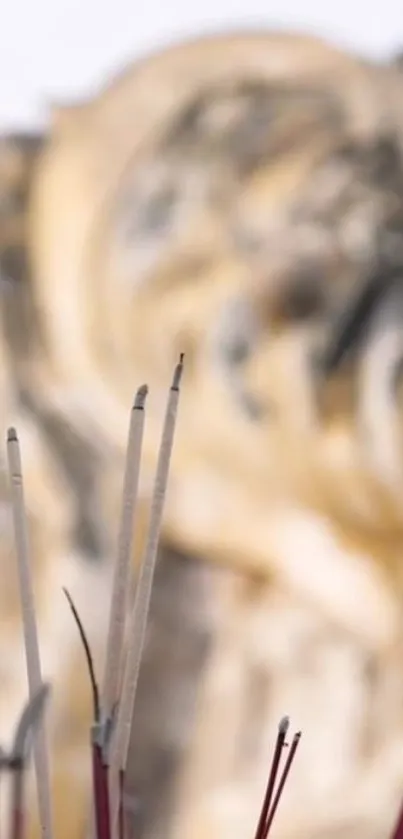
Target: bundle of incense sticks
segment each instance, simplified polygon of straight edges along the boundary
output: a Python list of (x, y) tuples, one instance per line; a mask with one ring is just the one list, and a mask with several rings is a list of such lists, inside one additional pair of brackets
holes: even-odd
[[(182, 354), (175, 369), (168, 397), (155, 475), (148, 532), (143, 556), (136, 584), (134, 602), (131, 608), (128, 599), (131, 564), (147, 392), (147, 385), (141, 386), (136, 393), (130, 418), (117, 553), (112, 593), (102, 690), (98, 685), (89, 644), (79, 615), (69, 592), (64, 590), (83, 643), (93, 695), (94, 717), (91, 732), (93, 779), (93, 797), (96, 839), (126, 839), (123, 806), (123, 796), (131, 727), (162, 521), (175, 429), (183, 362)], [(15, 429), (9, 428), (7, 441), (10, 486), (25, 643), (29, 698), (18, 723), (11, 751), (7, 753), (0, 748), (0, 771), (13, 772), (10, 827), (10, 839), (23, 839), (26, 825), (25, 812), (24, 777), (32, 746), (34, 760), (39, 814), (43, 839), (53, 839), (54, 835), (50, 780), (49, 757), (44, 712), (50, 689), (42, 680), (29, 550), (29, 542), (24, 500), (23, 475), (18, 437)], [(267, 839), (300, 741), (301, 732), (295, 733), (290, 745), (286, 741), (290, 720), (285, 716), (279, 724), (263, 803), (254, 839)], [(403, 807), (392, 838), (403, 839)], [(279, 779), (281, 759), (287, 748), (288, 753)], [(125, 637), (129, 639), (125, 649)]]

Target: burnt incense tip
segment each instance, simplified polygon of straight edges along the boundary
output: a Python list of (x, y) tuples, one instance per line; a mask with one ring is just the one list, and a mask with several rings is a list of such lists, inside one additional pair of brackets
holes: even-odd
[(289, 718), (288, 716), (284, 716), (280, 721), (279, 726), (279, 733), (286, 735), (287, 732), (289, 727)]
[(148, 394), (148, 384), (144, 384), (139, 387), (136, 393), (133, 405), (133, 410), (140, 410), (144, 409), (146, 398)]
[(14, 427), (10, 427), (7, 432), (7, 441), (10, 442), (17, 442), (18, 438), (16, 430)]
[(171, 389), (178, 391), (179, 389), (181, 379), (183, 371), (184, 361), (184, 353), (180, 353), (179, 361), (175, 369), (173, 377)]

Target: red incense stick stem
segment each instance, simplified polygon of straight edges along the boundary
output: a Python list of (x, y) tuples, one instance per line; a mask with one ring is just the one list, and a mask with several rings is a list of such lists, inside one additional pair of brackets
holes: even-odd
[(103, 763), (102, 746), (95, 742), (92, 746), (93, 784), (94, 796), (96, 833), (97, 839), (111, 839), (109, 800), (108, 781), (107, 774), (108, 776), (107, 766)]
[(284, 717), (281, 721), (278, 728), (278, 733), (270, 772), (264, 801), (257, 828), (255, 835), (255, 839), (264, 839), (267, 819), (276, 779), (280, 762), (282, 751), (285, 743), (285, 739), (289, 723), (288, 717)]
[(10, 830), (11, 839), (23, 839), (24, 831), (24, 799), (23, 790), (24, 768), (22, 762), (21, 765), (17, 766), (13, 769), (12, 792), (12, 806)]
[(275, 797), (274, 798), (272, 807), (268, 815), (264, 835), (264, 839), (267, 839), (282, 793), (291, 767), (295, 754), (297, 748), (300, 740), (301, 734), (299, 731), (294, 737), (292, 743), (284, 768)]
[(124, 809), (124, 794), (125, 772), (122, 770), (120, 770), (119, 775), (119, 805), (118, 828), (118, 839), (125, 839)]

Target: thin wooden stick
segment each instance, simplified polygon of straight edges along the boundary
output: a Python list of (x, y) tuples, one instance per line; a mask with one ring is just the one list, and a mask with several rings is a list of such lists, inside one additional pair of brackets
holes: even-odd
[(24, 788), (24, 763), (22, 757), (13, 765), (12, 770), (13, 775), (12, 782), (12, 805), (11, 809), (12, 813), (10, 829), (10, 839), (23, 839), (25, 832)]
[(129, 644), (117, 717), (115, 736), (112, 745), (111, 762), (112, 828), (112, 836), (116, 835), (119, 806), (118, 779), (120, 771), (124, 771), (126, 767), (135, 698), (145, 637), (146, 628), (159, 539), (174, 436), (179, 395), (179, 389), (183, 368), (183, 354), (175, 370), (169, 394), (157, 464), (146, 545), (137, 583), (134, 604), (130, 618), (128, 638)]
[[(8, 428), (7, 446), (12, 508), (22, 611), (29, 693), (32, 698), (43, 684), (40, 660), (33, 588), (29, 556), (28, 532), (25, 509), (21, 457), (17, 434), (15, 428)], [(34, 760), (41, 831), (43, 839), (53, 839), (53, 824), (50, 783), (49, 757), (45, 723), (42, 719), (38, 730), (34, 745)]]
[(282, 752), (285, 744), (285, 740), (289, 724), (289, 719), (286, 715), (280, 722), (278, 728), (278, 732), (270, 771), (264, 800), (258, 824), (255, 835), (255, 839), (264, 839), (266, 832), (266, 827), (272, 798)]
[(273, 802), (272, 806), (268, 815), (264, 832), (264, 839), (267, 839), (283, 792), (284, 787), (290, 771), (301, 736), (301, 732), (297, 732), (294, 736), (279, 783)]
[(101, 729), (101, 741), (97, 743), (98, 726), (93, 726), (91, 734), (92, 746), (93, 782), (96, 833), (97, 839), (111, 839), (110, 811), (108, 783), (108, 768), (104, 761), (103, 754), (103, 749), (102, 726)]
[(25, 822), (24, 801), (24, 775), (31, 748), (35, 738), (35, 732), (44, 712), (46, 701), (49, 694), (49, 685), (43, 684), (39, 691), (25, 704), (17, 725), (11, 750), (8, 754), (4, 749), (0, 747), (0, 773), (6, 772), (12, 775), (11, 794), (11, 807), (9, 833), (10, 839), (17, 839), (23, 835)]
[(133, 525), (136, 509), (145, 413), (144, 408), (148, 390), (147, 385), (143, 385), (137, 391), (131, 412), (126, 459), (117, 558), (114, 575), (108, 632), (104, 676), (102, 692), (102, 712), (105, 718), (111, 716), (118, 697), (122, 668), (124, 633), (128, 601), (129, 577), (133, 543)]
[(10, 829), (10, 839), (22, 839), (25, 834), (25, 775), (31, 747), (35, 740), (35, 732), (43, 717), (46, 703), (49, 693), (49, 685), (43, 684), (35, 696), (28, 701), (22, 711), (16, 730), (11, 753), (7, 756), (3, 754), (2, 759), (7, 762), (8, 768), (12, 775), (12, 795)]
[(125, 839), (125, 825), (124, 802), (124, 794), (125, 772), (122, 770), (120, 770), (119, 775), (119, 804), (118, 827), (118, 839)]
[(87, 665), (89, 678), (93, 697), (93, 708), (94, 722), (99, 724), (100, 720), (100, 705), (98, 684), (96, 678), (94, 664), (92, 654), (85, 630), (77, 609), (69, 592), (64, 586), (63, 591), (66, 597), (77, 627), (80, 637)]
[(86, 660), (93, 697), (93, 713), (94, 717), (91, 732), (92, 775), (93, 785), (93, 796), (94, 812), (90, 815), (95, 817), (95, 833), (96, 839), (111, 839), (110, 826), (110, 813), (108, 779), (108, 767), (104, 757), (107, 726), (100, 718), (101, 714), (98, 683), (96, 677), (92, 654), (83, 624), (73, 600), (67, 589), (62, 588), (67, 599), (78, 629)]

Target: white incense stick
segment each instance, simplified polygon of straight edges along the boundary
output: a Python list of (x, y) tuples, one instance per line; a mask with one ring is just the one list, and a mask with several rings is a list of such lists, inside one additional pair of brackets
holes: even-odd
[(168, 479), (170, 462), (174, 436), (179, 395), (179, 388), (183, 367), (183, 354), (175, 370), (167, 405), (156, 470), (146, 545), (137, 583), (134, 603), (130, 619), (128, 638), (128, 650), (118, 711), (115, 735), (112, 744), (110, 779), (111, 783), (112, 824), (114, 832), (118, 811), (118, 796), (116, 786), (120, 771), (126, 768), (135, 698), (145, 637), (147, 620), (162, 520), (163, 509)]
[(133, 544), (133, 524), (135, 517), (144, 426), (144, 407), (148, 389), (144, 384), (137, 391), (131, 412), (124, 479), (117, 557), (114, 574), (107, 643), (102, 701), (102, 711), (105, 719), (111, 715), (118, 698), (122, 667), (122, 659), (125, 625), (128, 602), (129, 576)]
[[(17, 434), (15, 428), (9, 428), (7, 438), (8, 465), (16, 550), (24, 633), (29, 692), (32, 699), (43, 684), (41, 670), (34, 599), (29, 556), (28, 533), (25, 509), (21, 457)], [(39, 813), (42, 837), (46, 839), (52, 839), (52, 812), (50, 786), (49, 758), (45, 726), (43, 719), (37, 731), (34, 746), (34, 757)]]

